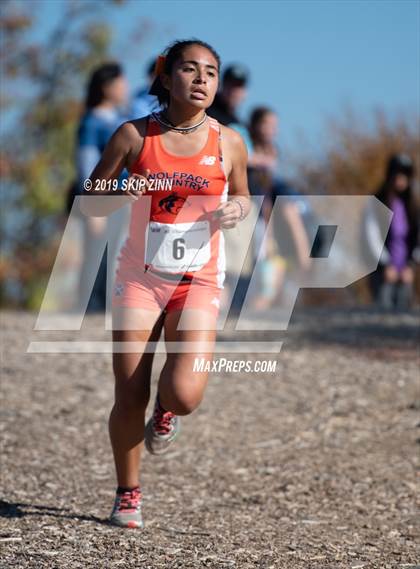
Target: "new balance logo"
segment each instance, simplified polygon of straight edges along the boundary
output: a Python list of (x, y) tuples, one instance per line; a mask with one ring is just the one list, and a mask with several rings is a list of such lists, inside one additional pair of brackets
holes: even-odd
[(199, 164), (206, 165), (214, 165), (216, 160), (216, 157), (214, 156), (210, 156), (204, 155), (206, 156), (203, 156), (199, 163)]
[(117, 296), (122, 296), (124, 289), (124, 285), (121, 283), (116, 284), (114, 291), (116, 297)]

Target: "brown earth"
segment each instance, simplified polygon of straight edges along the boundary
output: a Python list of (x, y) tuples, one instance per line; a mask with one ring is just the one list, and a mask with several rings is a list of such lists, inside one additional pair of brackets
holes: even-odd
[[(1, 430), (0, 568), (62, 568), (221, 569), (232, 567), (242, 569), (406, 568), (419, 566), (420, 554), (416, 531), (416, 469), (419, 463), (419, 313), (382, 315), (374, 310), (345, 308), (297, 309), (288, 333), (279, 334), (284, 341), (275, 373), (212, 373), (201, 407), (182, 419), (182, 433), (169, 453), (159, 458), (145, 453), (141, 475), (145, 530), (125, 530), (107, 525), (116, 486), (107, 423), (114, 396), (110, 354), (26, 354), (29, 341), (40, 338), (32, 330), (36, 317), (34, 313), (3, 312), (3, 352)], [(222, 354), (228, 359), (274, 359), (271, 354)], [(152, 398), (163, 357), (158, 355), (153, 375)], [(102, 321), (98, 315), (86, 317), (87, 326), (98, 327)], [(259, 331), (254, 337), (265, 340), (276, 336)], [(222, 339), (239, 339), (233, 332), (223, 332)], [(98, 331), (95, 338), (109, 339), (110, 332)], [(43, 333), (42, 339), (56, 339), (54, 332)], [(67, 331), (59, 339), (72, 337)]]

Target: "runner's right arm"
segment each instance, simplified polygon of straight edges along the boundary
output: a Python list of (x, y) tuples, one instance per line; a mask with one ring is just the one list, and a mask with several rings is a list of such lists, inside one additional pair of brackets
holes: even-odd
[[(115, 131), (107, 144), (99, 161), (88, 179), (92, 188), (83, 192), (80, 202), (80, 208), (82, 213), (87, 216), (100, 217), (107, 216), (121, 207), (127, 204), (127, 200), (134, 201), (138, 200), (138, 195), (144, 193), (148, 185), (147, 179), (137, 174), (133, 174), (126, 182), (128, 188), (114, 190), (112, 189), (123, 169), (133, 162), (133, 156), (137, 155), (143, 143), (143, 139), (138, 130), (132, 123), (126, 122)], [(133, 182), (143, 180), (141, 188)], [(105, 188), (101, 189), (101, 183), (105, 183)]]

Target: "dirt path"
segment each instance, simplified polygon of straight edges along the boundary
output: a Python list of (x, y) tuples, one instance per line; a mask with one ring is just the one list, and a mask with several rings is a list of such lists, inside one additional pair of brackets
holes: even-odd
[[(257, 568), (261, 569), (392, 568), (420, 566), (420, 552), (415, 520), (416, 472), (419, 461), (419, 379), (417, 350), (419, 315), (384, 316), (369, 310), (331, 309), (296, 313), (273, 374), (238, 373), (212, 374), (202, 406), (183, 420), (183, 431), (170, 453), (159, 458), (144, 454), (141, 482), (144, 491), (144, 531), (111, 528), (106, 522), (112, 505), (115, 488), (114, 468), (106, 425), (114, 394), (110, 355), (75, 354), (51, 355), (26, 353), (35, 314), (3, 312), (3, 352), (1, 434), (0, 568), (137, 568), (146, 569)], [(157, 372), (164, 356), (158, 356), (153, 379), (152, 398), (156, 390)], [(272, 359), (272, 355), (254, 355), (248, 359)], [(90, 317), (88, 323), (97, 326), (99, 317)], [(108, 340), (110, 332), (101, 332), (98, 337)], [(223, 354), (236, 360), (244, 356)]]

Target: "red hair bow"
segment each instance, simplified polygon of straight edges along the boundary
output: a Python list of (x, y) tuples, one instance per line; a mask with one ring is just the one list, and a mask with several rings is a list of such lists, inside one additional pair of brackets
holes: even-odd
[(166, 59), (166, 56), (163, 55), (159, 55), (156, 61), (154, 72), (156, 77), (157, 76), (164, 72), (165, 63)]

